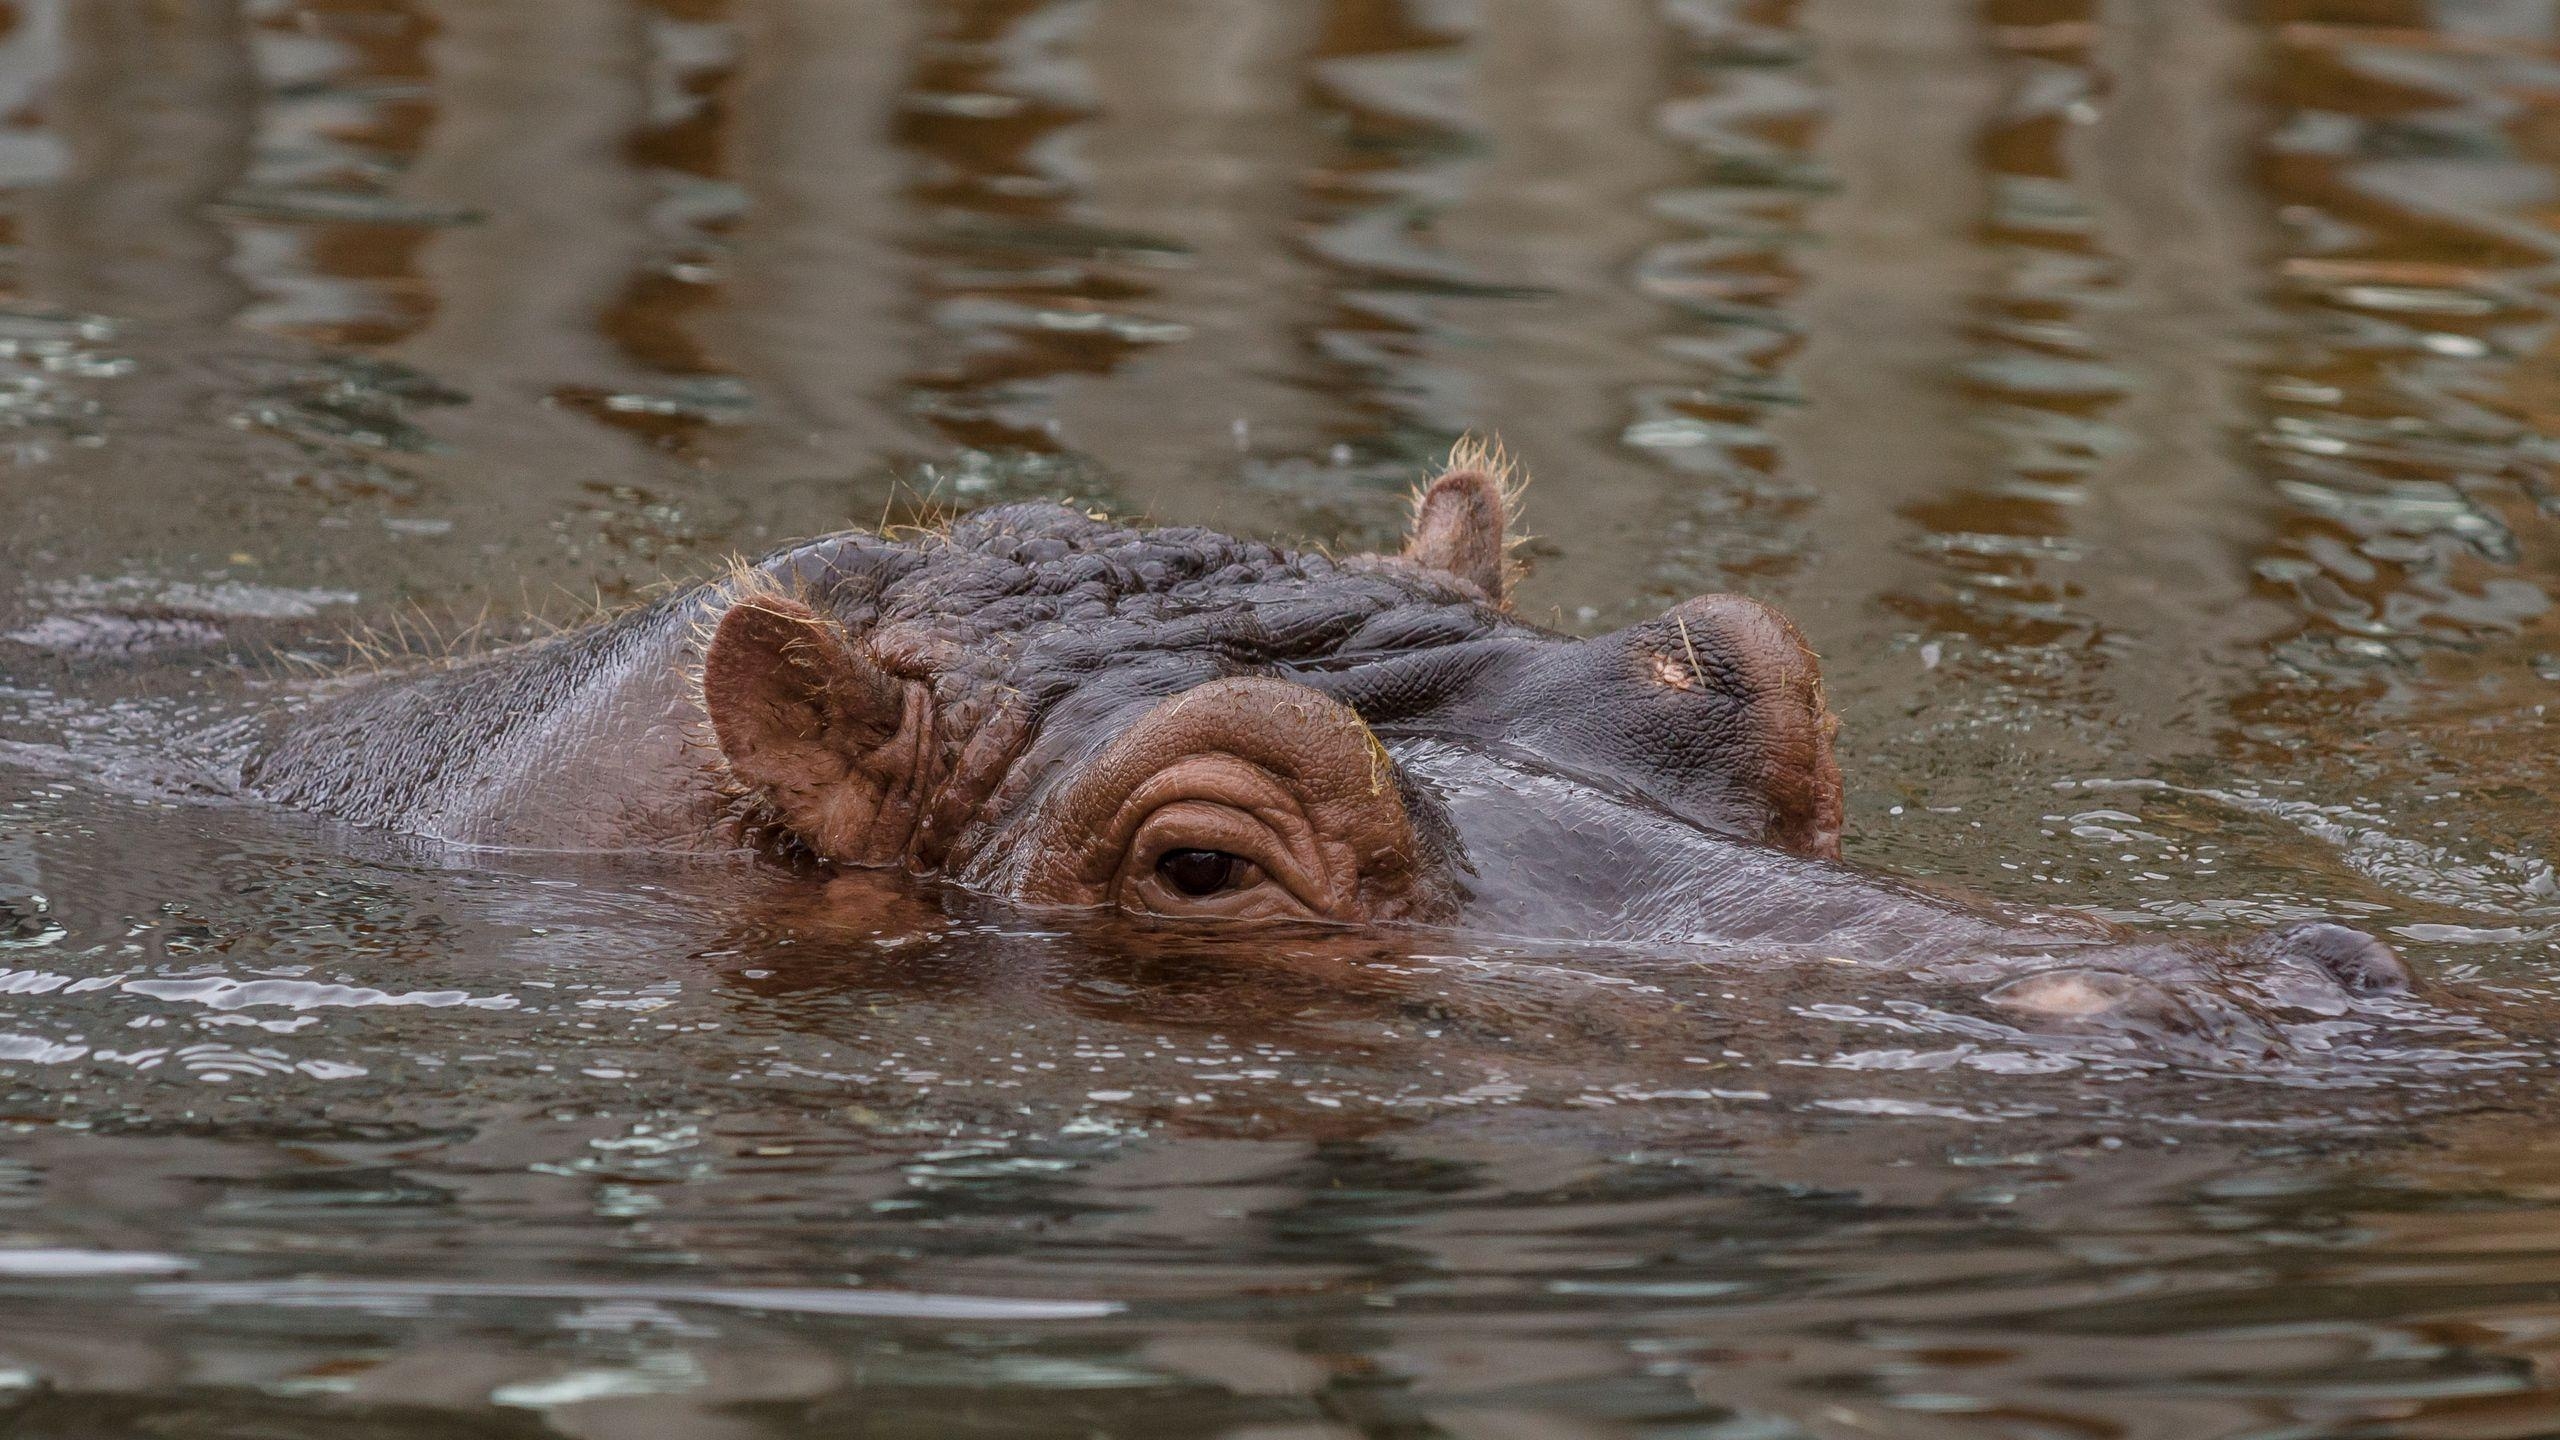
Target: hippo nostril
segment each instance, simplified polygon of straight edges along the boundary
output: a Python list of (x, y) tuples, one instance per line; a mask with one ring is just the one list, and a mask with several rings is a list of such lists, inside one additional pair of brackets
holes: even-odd
[(2414, 987), (2413, 975), (2404, 960), (2388, 944), (2365, 932), (2326, 921), (2295, 925), (2270, 937), (2278, 949), (2310, 961), (2354, 995), (2406, 994)]

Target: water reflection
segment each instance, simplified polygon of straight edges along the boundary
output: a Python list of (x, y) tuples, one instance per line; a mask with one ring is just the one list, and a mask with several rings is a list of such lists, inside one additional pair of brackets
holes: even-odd
[[(2556, 695), (2552, 276), (2560, 24), (2543, 4), (1997, 0), (1326, 0), (16, 0), (0, 21), (0, 1273), (0, 1415), (39, 1433), (788, 1433), (2530, 1435), (2554, 1429), (2544, 1084), (2559, 910), (2546, 710)], [(790, 536), (1033, 493), (1348, 547), (1392, 535), (1417, 466), (1465, 428), (1497, 429), (1535, 467), (1527, 612), (1592, 629), (1728, 586), (1782, 599), (1827, 656), (1863, 861), (2153, 928), (2343, 916), (2394, 934), (2440, 991), (2386, 1027), (2295, 1026), (2282, 1064), (2192, 1063), (2004, 1030), (1945, 987), (1594, 949), (1277, 936), (1251, 949), (1019, 917), (931, 891), (829, 896), (742, 873), (486, 866), (273, 818), (150, 802), (154, 737), (343, 665), (529, 635)]]
[(389, 345), (418, 332), (432, 317), (435, 298), (418, 271), (418, 251), (439, 229), (471, 218), (402, 201), (400, 187), (419, 156), (437, 115), (427, 49), (434, 27), (415, 4), (273, 5), (251, 6), (246, 47), (261, 88), (254, 157), (247, 174), (223, 200), (238, 216), (230, 234), (232, 261), (257, 294), (239, 319), (258, 328), (327, 343)]

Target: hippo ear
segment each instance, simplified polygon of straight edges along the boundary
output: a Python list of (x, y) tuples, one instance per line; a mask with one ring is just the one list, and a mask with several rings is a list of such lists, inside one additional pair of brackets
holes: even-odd
[(1417, 494), (1412, 529), (1403, 553), (1408, 559), (1475, 585), (1498, 607), (1507, 607), (1509, 570), (1507, 527), (1512, 496), (1508, 471), (1498, 452), (1469, 445), (1452, 454), (1451, 467)]
[(841, 629), (798, 601), (756, 595), (736, 602), (721, 618), (704, 655), (701, 698), (731, 776), (768, 802), (788, 828), (820, 856), (852, 864), (886, 864), (899, 858), (913, 829), (912, 761), (923, 728), (906, 683), (884, 672), (847, 640)]

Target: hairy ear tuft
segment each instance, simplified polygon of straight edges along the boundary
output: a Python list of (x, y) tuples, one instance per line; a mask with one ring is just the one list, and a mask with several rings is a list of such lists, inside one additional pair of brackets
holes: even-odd
[(912, 828), (912, 793), (921, 719), (910, 715), (909, 686), (866, 657), (836, 625), (797, 600), (762, 593), (741, 598), (722, 616), (711, 636), (702, 665), (702, 701), (730, 775), (766, 800), (789, 828), (818, 854), (848, 863), (881, 864), (896, 858)]
[(1417, 493), (1412, 528), (1404, 553), (1410, 560), (1476, 585), (1498, 608), (1509, 605), (1511, 526), (1522, 482), (1500, 446), (1470, 438), (1453, 448), (1448, 469)]

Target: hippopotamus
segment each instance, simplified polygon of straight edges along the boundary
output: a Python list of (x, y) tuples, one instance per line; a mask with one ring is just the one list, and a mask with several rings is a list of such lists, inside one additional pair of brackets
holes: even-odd
[(928, 530), (837, 533), (786, 548), (626, 614), (524, 648), (356, 684), (229, 734), (232, 783), (247, 795), (464, 849), (758, 854), (788, 873), (851, 867), (906, 869), (1024, 907), (1114, 910), (1160, 923), (1452, 927), (1507, 936), (1785, 952), (1994, 980), (2001, 1004), (2062, 1018), (2167, 1003), (2178, 979), (2244, 969), (2264, 994), (2319, 1009), (2408, 986), (2401, 960), (2372, 936), (2327, 923), (2216, 941), (2139, 940), (2084, 916), (2006, 913), (1861, 871), (1842, 862), (1843, 786), (1818, 659), (1783, 613), (1749, 597), (1707, 594), (1616, 632), (1577, 639), (1513, 612), (1515, 485), (1495, 455), (1468, 448), (1417, 492), (1409, 533), (1397, 552), (1335, 556), (1189, 528), (1136, 528), (1055, 504), (1006, 504)]

